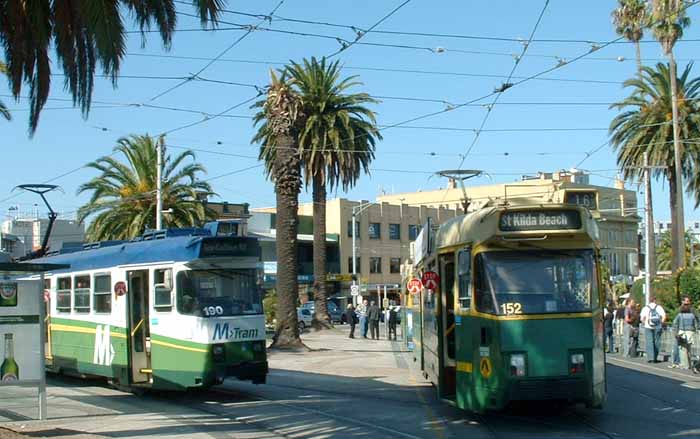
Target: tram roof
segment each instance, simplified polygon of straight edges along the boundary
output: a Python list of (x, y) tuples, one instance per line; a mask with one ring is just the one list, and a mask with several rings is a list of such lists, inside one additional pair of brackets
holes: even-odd
[(70, 269), (57, 270), (53, 272), (80, 271), (102, 269), (124, 265), (143, 264), (162, 262), (185, 262), (210, 257), (251, 257), (260, 258), (260, 248), (257, 239), (252, 237), (237, 237), (233, 236), (215, 237), (204, 234), (176, 234), (155, 239), (132, 241), (110, 241), (101, 243), (87, 244), (81, 249), (32, 260), (31, 263), (54, 264), (70, 264)]
[[(491, 206), (486, 206), (476, 211), (450, 219), (440, 226), (435, 236), (435, 248), (443, 248), (464, 243), (474, 243), (483, 242), (497, 235), (502, 235), (506, 233), (499, 229), (499, 221), (502, 213), (514, 211), (536, 212), (553, 211), (576, 211), (580, 213), (581, 227), (573, 232), (587, 234), (594, 240), (598, 239), (597, 225), (590, 212), (582, 207), (563, 204), (523, 204), (513, 206), (509, 205)], [(542, 230), (529, 230), (528, 232), (542, 233)], [(567, 231), (571, 233), (572, 229)]]

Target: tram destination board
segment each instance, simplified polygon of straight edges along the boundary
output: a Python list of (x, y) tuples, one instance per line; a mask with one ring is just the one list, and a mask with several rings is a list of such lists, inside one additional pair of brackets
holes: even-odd
[(246, 237), (217, 237), (215, 238), (203, 238), (200, 249), (200, 257), (219, 257), (223, 256), (236, 257), (260, 257), (260, 248), (257, 239)]
[(581, 228), (581, 221), (580, 212), (573, 210), (548, 210), (526, 211), (511, 211), (502, 213), (499, 222), (499, 229), (502, 231), (513, 232), (543, 230), (576, 230)]

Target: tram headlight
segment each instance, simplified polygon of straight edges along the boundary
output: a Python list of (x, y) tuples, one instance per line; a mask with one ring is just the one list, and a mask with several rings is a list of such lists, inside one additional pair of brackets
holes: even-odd
[(509, 363), (510, 376), (519, 377), (526, 376), (526, 367), (525, 354), (511, 354), (510, 357), (510, 365)]
[(570, 355), (570, 373), (575, 374), (579, 374), (585, 372), (585, 357), (583, 353), (574, 353)]

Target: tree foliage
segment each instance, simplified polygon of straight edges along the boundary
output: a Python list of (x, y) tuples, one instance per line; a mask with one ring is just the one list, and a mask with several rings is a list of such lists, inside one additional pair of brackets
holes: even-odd
[[(95, 73), (97, 67), (116, 84), (122, 61), (126, 53), (127, 25), (123, 15), (127, 15), (140, 29), (143, 43), (145, 43), (145, 32), (155, 26), (165, 47), (169, 48), (176, 25), (176, 0), (0, 0), (0, 39), (8, 69), (10, 86), (13, 96), (18, 99), (25, 84), (29, 87), (30, 112), (29, 119), (30, 134), (36, 130), (41, 111), (47, 100), (50, 88), (52, 69), (49, 51), (54, 49), (56, 62), (62, 69), (65, 76), (64, 87), (72, 94), (74, 104), (80, 107), (84, 115), (88, 115), (93, 89)], [(210, 23), (216, 24), (218, 17), (225, 4), (225, 0), (190, 0), (203, 24)]]
[[(658, 268), (661, 270), (671, 270), (671, 258), (672, 250), (671, 235), (670, 231), (666, 231), (661, 234), (659, 243), (657, 247), (657, 252)], [(694, 267), (698, 266), (700, 261), (700, 244), (692, 233), (685, 231), (685, 242), (686, 260), (689, 261), (689, 266)]]
[[(88, 239), (95, 241), (118, 239), (131, 239), (142, 234), (147, 229), (153, 229), (155, 225), (156, 206), (157, 168), (156, 139), (146, 135), (142, 136), (133, 135), (119, 140), (112, 155), (103, 157), (85, 166), (97, 170), (101, 174), (79, 187), (78, 193), (91, 192), (90, 201), (79, 209), (78, 218), (81, 222), (89, 218), (93, 218), (87, 230)], [(199, 198), (214, 195), (209, 184), (198, 180), (198, 175), (206, 172), (203, 166), (195, 162), (195, 154), (191, 151), (187, 150), (174, 157), (167, 155), (163, 161), (162, 184), (163, 209), (172, 209), (171, 213), (163, 215), (163, 227), (190, 227), (200, 225), (207, 220), (215, 217), (215, 212), (205, 206)], [(119, 152), (127, 161), (123, 163), (112, 156)]]
[[(0, 101), (0, 116), (1, 116), (7, 120), (11, 120), (11, 115), (9, 111), (2, 101)], [(7, 70), (6, 65), (1, 62), (0, 63), (0, 74), (5, 75), (7, 74)]]

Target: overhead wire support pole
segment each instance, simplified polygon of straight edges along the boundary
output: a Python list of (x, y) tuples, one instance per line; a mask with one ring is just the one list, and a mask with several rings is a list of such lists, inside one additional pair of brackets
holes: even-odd
[(352, 274), (352, 286), (357, 285), (357, 250), (356, 243), (357, 217), (360, 213), (376, 203), (372, 202), (367, 202), (369, 203), (360, 204), (352, 207)]
[(160, 136), (156, 142), (157, 167), (156, 178), (156, 230), (162, 230), (163, 201), (162, 196), (162, 179), (164, 144), (164, 136)]

